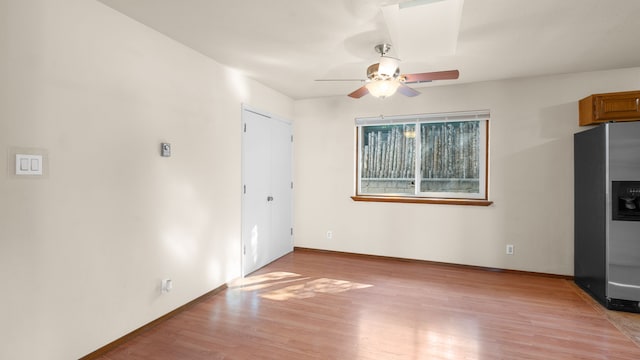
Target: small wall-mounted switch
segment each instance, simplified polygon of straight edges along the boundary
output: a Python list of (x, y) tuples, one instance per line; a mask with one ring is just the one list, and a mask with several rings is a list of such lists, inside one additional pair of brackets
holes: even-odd
[(36, 155), (16, 154), (16, 175), (43, 175), (43, 169), (42, 162), (43, 158), (42, 155)]
[(163, 293), (167, 293), (171, 291), (173, 286), (172, 284), (172, 280), (170, 279), (163, 279), (161, 282), (161, 292)]
[(169, 143), (161, 143), (161, 156), (166, 157), (170, 157), (171, 155), (171, 144)]

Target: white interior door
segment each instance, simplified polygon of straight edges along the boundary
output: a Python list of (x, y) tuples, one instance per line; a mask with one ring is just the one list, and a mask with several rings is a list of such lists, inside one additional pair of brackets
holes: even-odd
[(292, 160), (292, 135), (291, 124), (277, 119), (272, 121), (271, 134), (272, 141), (271, 146), (271, 192), (273, 200), (270, 202), (271, 210), (272, 238), (270, 250), (270, 262), (293, 250), (292, 225), (292, 168), (291, 164)]
[(291, 124), (257, 112), (245, 107), (243, 111), (243, 140), (242, 145), (243, 157), (242, 161), (243, 179), (242, 224), (243, 276), (248, 274), (291, 251), (293, 247), (291, 230), (292, 224), (291, 153)]

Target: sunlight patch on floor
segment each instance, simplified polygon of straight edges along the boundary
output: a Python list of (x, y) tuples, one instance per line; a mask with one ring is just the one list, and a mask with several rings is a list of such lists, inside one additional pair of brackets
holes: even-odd
[(229, 288), (243, 288), (251, 286), (251, 285), (268, 283), (275, 282), (285, 279), (298, 278), (302, 276), (296, 273), (286, 272), (272, 272), (266, 274), (256, 275), (237, 279), (227, 284)]
[[(292, 299), (303, 299), (313, 297), (320, 293), (327, 294), (335, 294), (353, 290), (368, 288), (374, 286), (349, 281), (325, 278), (321, 278), (313, 280), (309, 277), (305, 277), (299, 274), (288, 272), (272, 272), (268, 273), (237, 279), (227, 284), (229, 289), (237, 289), (244, 292), (255, 291), (277, 287), (278, 288), (258, 295), (266, 299), (282, 301)], [(297, 284), (289, 285), (293, 283)]]
[(281, 289), (271, 291), (260, 296), (263, 298), (282, 301), (292, 299), (303, 299), (313, 297), (318, 293), (333, 294), (341, 293), (346, 291), (367, 288), (373, 285), (362, 284), (343, 280), (338, 280), (325, 278), (321, 278), (307, 282), (303, 284), (292, 285)]

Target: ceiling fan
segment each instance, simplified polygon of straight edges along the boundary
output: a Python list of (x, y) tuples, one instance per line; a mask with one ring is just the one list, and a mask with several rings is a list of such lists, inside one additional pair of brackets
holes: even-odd
[[(406, 96), (413, 97), (420, 93), (416, 90), (406, 85), (409, 84), (429, 82), (435, 80), (442, 80), (457, 79), (460, 71), (456, 70), (411, 74), (400, 74), (399, 65), (399, 59), (387, 56), (388, 53), (391, 48), (390, 44), (385, 43), (374, 46), (375, 51), (381, 55), (379, 62), (371, 65), (367, 69), (367, 79), (358, 81), (364, 81), (365, 85), (347, 95), (353, 98), (360, 98), (369, 93), (376, 97), (384, 98), (393, 95), (396, 91)], [(351, 80), (341, 80), (317, 80), (320, 81), (353, 81)]]

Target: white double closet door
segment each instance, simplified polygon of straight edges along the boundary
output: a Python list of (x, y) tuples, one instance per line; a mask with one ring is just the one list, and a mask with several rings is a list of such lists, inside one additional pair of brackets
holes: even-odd
[(243, 125), (242, 148), (242, 177), (243, 181), (242, 208), (242, 275), (245, 276), (293, 250), (292, 219), (292, 124), (243, 105), (242, 116)]

